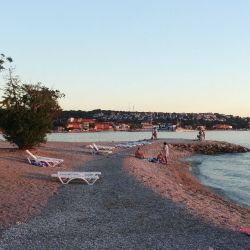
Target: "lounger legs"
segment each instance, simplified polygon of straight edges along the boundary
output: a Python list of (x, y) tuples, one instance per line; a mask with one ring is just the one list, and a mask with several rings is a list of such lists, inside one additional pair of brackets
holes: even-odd
[(90, 178), (89, 179), (85, 178), (66, 178), (58, 177), (61, 183), (63, 184), (67, 184), (71, 181), (76, 179), (80, 179), (84, 181), (89, 185), (93, 185), (99, 178), (97, 175), (96, 177)]

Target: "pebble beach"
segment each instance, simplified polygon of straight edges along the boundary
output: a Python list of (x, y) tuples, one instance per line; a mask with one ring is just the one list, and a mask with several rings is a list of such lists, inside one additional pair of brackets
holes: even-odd
[[(250, 210), (228, 201), (200, 184), (190, 171), (191, 165), (183, 159), (196, 152), (202, 153), (206, 152), (212, 153), (212, 147), (218, 151), (226, 147), (215, 142), (199, 143), (188, 140), (169, 139), (168, 141), (170, 149), (170, 157), (168, 166), (134, 158), (134, 148), (116, 148), (111, 156), (93, 155), (85, 143), (49, 142), (31, 151), (35, 154), (64, 159), (64, 163), (60, 166), (53, 168), (36, 167), (28, 164), (25, 151), (18, 150), (6, 142), (0, 141), (0, 189), (1, 206), (0, 211), (0, 249), (210, 249), (246, 249), (249, 244), (249, 237), (239, 232), (240, 227), (250, 227)], [(77, 182), (67, 185), (63, 185), (57, 180), (51, 178), (52, 172), (69, 171), (102, 171), (101, 179), (92, 186)], [(146, 157), (155, 157), (160, 149), (163, 141), (158, 139), (151, 144), (142, 147)], [(105, 145), (113, 145), (106, 141)], [(230, 148), (235, 151), (235, 146)]]

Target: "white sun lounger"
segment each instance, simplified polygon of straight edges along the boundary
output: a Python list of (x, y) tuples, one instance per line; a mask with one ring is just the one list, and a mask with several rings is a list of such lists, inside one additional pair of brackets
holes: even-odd
[(97, 145), (94, 143), (93, 142), (93, 146), (97, 148), (99, 150), (106, 150), (111, 151), (115, 149), (115, 147), (113, 146), (107, 146), (101, 145)]
[(59, 172), (56, 174), (52, 174), (51, 176), (59, 179), (62, 184), (68, 184), (70, 181), (78, 179), (85, 181), (88, 185), (92, 185), (100, 178), (101, 172)]
[(129, 142), (117, 144), (116, 147), (123, 148), (131, 148), (139, 146), (148, 145), (146, 144), (151, 144), (151, 142), (144, 140), (143, 141), (139, 141)]
[(32, 162), (35, 162), (39, 164), (40, 163), (44, 163), (48, 165), (49, 166), (54, 167), (60, 164), (64, 161), (63, 159), (53, 158), (40, 156), (32, 154), (29, 150), (26, 150), (26, 152), (29, 156), (27, 158), (30, 164), (32, 164)]
[(90, 148), (92, 149), (92, 154), (101, 154), (106, 155), (114, 153), (110, 150), (102, 150), (98, 148), (95, 144), (91, 145), (90, 144)]

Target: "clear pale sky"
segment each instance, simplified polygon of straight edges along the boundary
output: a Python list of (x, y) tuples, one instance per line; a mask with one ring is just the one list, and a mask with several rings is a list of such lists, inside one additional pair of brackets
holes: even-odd
[(44, 0), (40, 1), (28, 0), (0, 0), (1, 24), (0, 52), (12, 57), (18, 74), (23, 81), (31, 83), (41, 82), (46, 86), (58, 89), (67, 95), (60, 103), (63, 109), (90, 110), (97, 108), (119, 110), (156, 111), (167, 112), (216, 112), (250, 117), (250, 0), (211, 0), (207, 1), (197, 0), (125, 0)]

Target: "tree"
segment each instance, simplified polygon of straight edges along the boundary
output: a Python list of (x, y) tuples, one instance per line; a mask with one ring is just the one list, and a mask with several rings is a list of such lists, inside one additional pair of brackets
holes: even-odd
[(12, 63), (11, 62), (13, 61), (11, 57), (7, 57), (3, 54), (0, 54), (0, 72), (6, 68), (3, 66), (6, 62)]
[(61, 111), (61, 109), (58, 103), (58, 99), (65, 96), (57, 90), (50, 89), (44, 86), (40, 83), (34, 84), (22, 84), (18, 77), (12, 77), (12, 71), (10, 70), (9, 78), (6, 84), (2, 98), (3, 99), (1, 103), (2, 107), (0, 115), (1, 124), (0, 124), (3, 131), (3, 135), (6, 140), (17, 145), (20, 149), (31, 148), (40, 144), (41, 143), (46, 142), (46, 135), (51, 129), (53, 120), (57, 114)]

